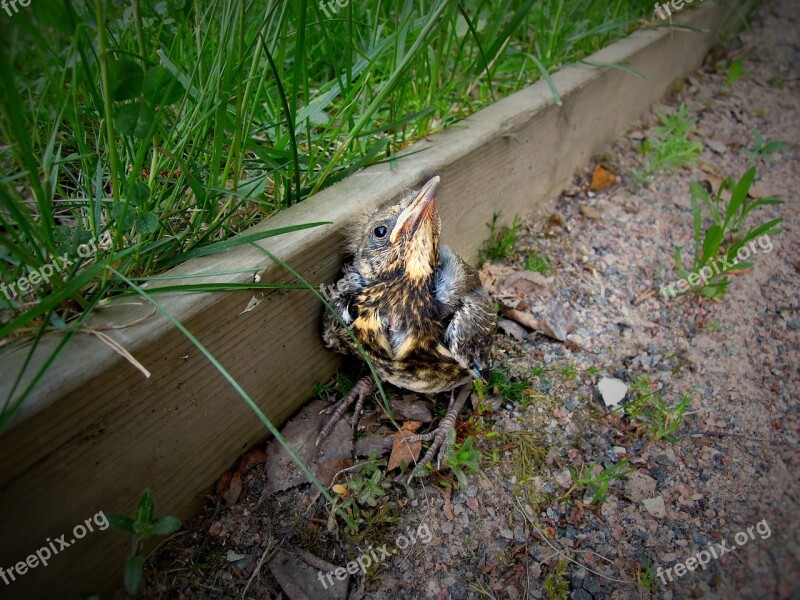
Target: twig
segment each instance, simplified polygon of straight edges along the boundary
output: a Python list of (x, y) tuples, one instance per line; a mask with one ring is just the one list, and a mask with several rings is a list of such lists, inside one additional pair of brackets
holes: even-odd
[(528, 513), (524, 509), (519, 506), (520, 502), (517, 498), (516, 500), (516, 504), (515, 508), (521, 513), (526, 520), (537, 532), (540, 536), (559, 556), (563, 556), (565, 559), (574, 564), (585, 569), (589, 572), (597, 576), (612, 582), (620, 583), (628, 585), (636, 585), (635, 583), (619, 579), (609, 577), (602, 574), (577, 561), (563, 551), (558, 549), (544, 534), (539, 528)]

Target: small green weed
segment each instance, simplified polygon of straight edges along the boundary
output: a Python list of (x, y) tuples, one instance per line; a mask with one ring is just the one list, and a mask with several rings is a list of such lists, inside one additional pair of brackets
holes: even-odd
[(119, 514), (111, 514), (108, 519), (111, 526), (132, 536), (131, 553), (126, 563), (124, 571), (124, 584), (127, 592), (134, 595), (138, 590), (141, 580), (146, 557), (140, 554), (145, 540), (156, 535), (168, 535), (178, 530), (181, 526), (181, 521), (176, 517), (167, 515), (156, 518), (154, 514), (154, 503), (151, 490), (147, 489), (143, 492), (138, 501), (136, 513), (134, 518)]
[(497, 222), (500, 216), (500, 212), (494, 213), (491, 224), (486, 224), (490, 229), (490, 234), (488, 239), (484, 243), (479, 255), (479, 261), (481, 264), (486, 261), (506, 260), (513, 257), (513, 247), (518, 241), (518, 231), (521, 226), (518, 214), (514, 219), (510, 226), (502, 226), (498, 227)]
[(640, 588), (641, 589), (646, 592), (656, 593), (661, 588), (657, 580), (655, 572), (655, 564), (648, 558), (647, 562), (643, 570), (639, 564), (639, 570), (637, 573), (637, 583)]
[(468, 485), (466, 474), (468, 472), (478, 472), (481, 458), (481, 452), (474, 445), (474, 437), (467, 437), (462, 444), (456, 444), (455, 437), (455, 429), (450, 429), (447, 433), (447, 448), (444, 458), (444, 464), (452, 470), (456, 477), (460, 488), (465, 489)]
[(376, 509), (382, 501), (386, 499), (392, 483), (387, 480), (385, 468), (388, 463), (384, 460), (376, 460), (374, 451), (368, 460), (360, 465), (361, 470), (344, 484), (335, 484), (332, 489), (338, 495), (334, 497), (337, 511), (341, 510), (349, 517), (346, 524), (351, 536), (356, 535), (360, 525), (365, 523), (369, 518), (370, 509)]
[(527, 406), (533, 394), (531, 382), (524, 378), (511, 376), (509, 372), (501, 369), (493, 369), (491, 381), (488, 388), (492, 389), (506, 400), (513, 403), (520, 403), (523, 407)]
[(632, 421), (640, 423), (649, 431), (652, 438), (657, 441), (663, 439), (673, 442), (677, 440), (676, 435), (692, 399), (687, 395), (683, 396), (679, 403), (673, 406), (668, 406), (664, 400), (660, 391), (651, 390), (652, 385), (648, 376), (640, 376), (632, 383), (629, 392), (632, 399), (624, 405), (623, 411)]
[[(690, 271), (684, 268), (681, 260), (682, 246), (677, 246), (674, 257), (676, 270), (680, 278), (689, 284), (682, 291), (678, 285), (678, 294), (691, 290), (707, 297), (720, 297), (725, 293), (729, 280), (726, 274), (732, 271), (751, 267), (755, 263), (745, 260), (755, 249), (755, 237), (764, 236), (771, 250), (772, 244), (768, 237), (781, 231), (775, 228), (783, 219), (778, 218), (748, 230), (739, 238), (738, 234), (743, 227), (743, 222), (752, 211), (761, 206), (782, 203), (781, 199), (770, 197), (748, 202), (748, 193), (756, 175), (756, 167), (751, 167), (736, 183), (729, 177), (722, 181), (716, 194), (710, 193), (700, 182), (692, 182), (690, 186), (695, 244), (695, 251)], [(706, 206), (713, 224), (703, 235), (703, 221), (702, 206)], [(723, 193), (730, 191), (730, 199), (724, 207)], [(743, 258), (739, 251), (743, 248), (748, 251)], [(675, 295), (675, 285), (668, 289)], [(763, 246), (761, 237), (758, 246)], [(661, 292), (667, 296), (666, 288)], [(744, 246), (749, 243), (749, 249)], [(729, 241), (725, 240), (727, 234)]]
[(347, 375), (341, 371), (337, 371), (333, 380), (323, 384), (316, 384), (312, 392), (313, 396), (318, 398), (327, 399), (331, 396), (338, 397), (344, 396), (354, 385), (354, 381)]
[(778, 152), (782, 152), (788, 149), (788, 145), (785, 141), (776, 140), (766, 141), (758, 129), (754, 129), (753, 136), (753, 141), (751, 147), (742, 149), (742, 153), (747, 159), (749, 165), (755, 165), (759, 158), (762, 158), (768, 162), (772, 159), (772, 154)]
[(740, 79), (743, 73), (743, 69), (742, 60), (736, 59), (729, 64), (725, 82), (727, 86), (731, 86)]
[(543, 256), (535, 252), (529, 252), (526, 256), (524, 264), (525, 269), (529, 271), (534, 271), (546, 276), (554, 272), (555, 270), (550, 260), (545, 256)]
[(604, 501), (611, 483), (616, 479), (622, 478), (626, 476), (634, 470), (632, 467), (626, 468), (628, 460), (621, 460), (613, 466), (603, 470), (599, 463), (589, 468), (585, 465), (579, 472), (570, 468), (573, 481), (572, 487), (565, 493), (564, 498), (568, 497), (572, 493), (576, 490), (587, 489), (594, 494), (591, 503), (594, 505)]
[(544, 589), (547, 600), (567, 600), (569, 596), (569, 581), (567, 578), (567, 568), (570, 562), (566, 559), (562, 559), (558, 564), (554, 570), (547, 574), (544, 580)]
[(769, 79), (768, 83), (773, 87), (774, 87), (781, 90), (784, 88), (784, 81), (781, 77), (776, 75)]
[(648, 156), (648, 164), (644, 174), (645, 178), (660, 170), (666, 169), (677, 169), (694, 162), (700, 155), (702, 151), (702, 145), (699, 141), (690, 139), (690, 135), (695, 124), (696, 120), (688, 116), (686, 106), (682, 103), (678, 110), (670, 114), (657, 113), (661, 124), (650, 128), (653, 136), (647, 137), (643, 146), (643, 150)]

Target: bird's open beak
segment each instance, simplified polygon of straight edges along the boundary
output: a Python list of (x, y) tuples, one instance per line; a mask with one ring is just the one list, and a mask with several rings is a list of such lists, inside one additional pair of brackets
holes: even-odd
[(421, 220), (429, 217), (434, 213), (436, 194), (440, 180), (438, 175), (432, 178), (421, 188), (416, 197), (406, 209), (400, 214), (394, 227), (390, 235), (390, 242), (394, 244), (404, 231), (413, 231)]

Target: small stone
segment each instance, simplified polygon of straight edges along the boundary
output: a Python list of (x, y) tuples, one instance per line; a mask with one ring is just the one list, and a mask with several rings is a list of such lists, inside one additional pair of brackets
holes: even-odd
[(474, 511), (478, 511), (479, 503), (477, 499), (473, 497), (468, 497), (466, 503), (469, 508)]
[(624, 382), (616, 378), (612, 378), (604, 377), (598, 382), (597, 387), (603, 399), (604, 403), (607, 407), (614, 407), (619, 405), (627, 392), (628, 388)]
[(449, 522), (444, 522), (441, 527), (441, 530), (443, 534), (450, 534), (453, 532), (454, 528), (453, 524)]
[(725, 155), (728, 151), (727, 145), (721, 142), (711, 139), (706, 139), (705, 142), (708, 147), (716, 153), (721, 155)]
[(499, 532), (501, 536), (502, 537), (509, 540), (513, 539), (513, 533), (511, 529), (507, 528), (503, 528)]
[(572, 477), (571, 473), (568, 468), (556, 474), (555, 477), (556, 483), (562, 487), (562, 488), (567, 489), (572, 486)]
[(656, 518), (661, 519), (666, 516), (666, 509), (663, 497), (660, 495), (653, 498), (646, 498), (641, 501), (644, 507), (650, 515)]
[(627, 481), (625, 487), (625, 493), (628, 498), (634, 502), (642, 501), (647, 498), (652, 498), (656, 488), (657, 480), (639, 471), (634, 471), (628, 475)]
[(528, 336), (528, 332), (522, 326), (515, 322), (508, 319), (501, 319), (498, 323), (498, 327), (508, 334), (520, 341), (525, 341)]
[(594, 220), (598, 220), (602, 217), (602, 213), (599, 210), (592, 206), (587, 205), (583, 205), (580, 207), (580, 211), (586, 218)]

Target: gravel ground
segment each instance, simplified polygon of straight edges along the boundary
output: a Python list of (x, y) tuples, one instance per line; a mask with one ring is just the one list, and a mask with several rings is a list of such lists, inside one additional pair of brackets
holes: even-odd
[[(361, 508), (359, 532), (351, 536), (308, 486), (290, 487), (292, 474), (270, 448), (252, 453), (221, 483), (216, 501), (155, 553), (148, 564), (144, 597), (259, 598), (573, 598), (800, 598), (798, 447), (800, 441), (797, 278), (800, 267), (798, 119), (798, 5), (786, 0), (762, 6), (750, 30), (711, 56), (702, 70), (676, 85), (669, 96), (575, 179), (572, 188), (522, 217), (517, 240), (508, 259), (484, 265), (481, 275), (496, 300), (506, 308), (493, 352), (503, 381), (487, 392), (484, 407), (463, 412), (458, 440), (470, 437), (482, 454), (481, 469), (460, 486), (450, 470), (416, 480), (408, 488), (379, 468), (376, 508)], [(785, 202), (752, 212), (752, 226), (783, 216), (783, 232), (754, 247), (753, 266), (733, 275), (726, 295), (717, 301), (690, 294), (667, 300), (657, 292), (677, 279), (673, 259), (675, 246), (694, 247), (689, 182), (706, 180), (715, 187), (728, 175), (738, 179), (747, 169), (757, 130), (765, 140), (785, 140), (789, 148), (755, 159), (758, 170), (753, 196), (780, 196)], [(640, 148), (661, 114), (675, 111), (683, 103), (697, 121), (694, 136), (704, 147), (693, 166), (656, 172), (646, 184), (639, 179), (648, 159)], [(672, 439), (657, 437), (657, 415), (645, 407), (661, 397), (670, 419), (684, 395), (691, 400)], [(629, 386), (627, 415), (609, 409), (596, 388), (602, 377), (618, 378)], [(407, 397), (405, 420), (428, 422), (431, 402)], [(532, 252), (549, 258), (554, 270), (546, 277), (524, 270), (525, 258)], [(311, 408), (286, 428), (290, 437), (305, 435), (316, 427)], [(620, 180), (596, 191), (590, 191), (593, 170), (600, 163)], [(375, 410), (367, 409), (360, 425), (371, 433), (388, 431)], [(328, 457), (326, 480), (351, 463), (347, 457)], [(357, 440), (357, 454), (370, 447), (388, 455), (387, 445), (369, 437)], [(338, 484), (367, 479), (373, 474), (351, 470), (337, 475)], [(742, 59), (742, 78), (727, 86), (729, 62)], [(347, 581), (337, 581), (335, 569), (356, 560)]]

